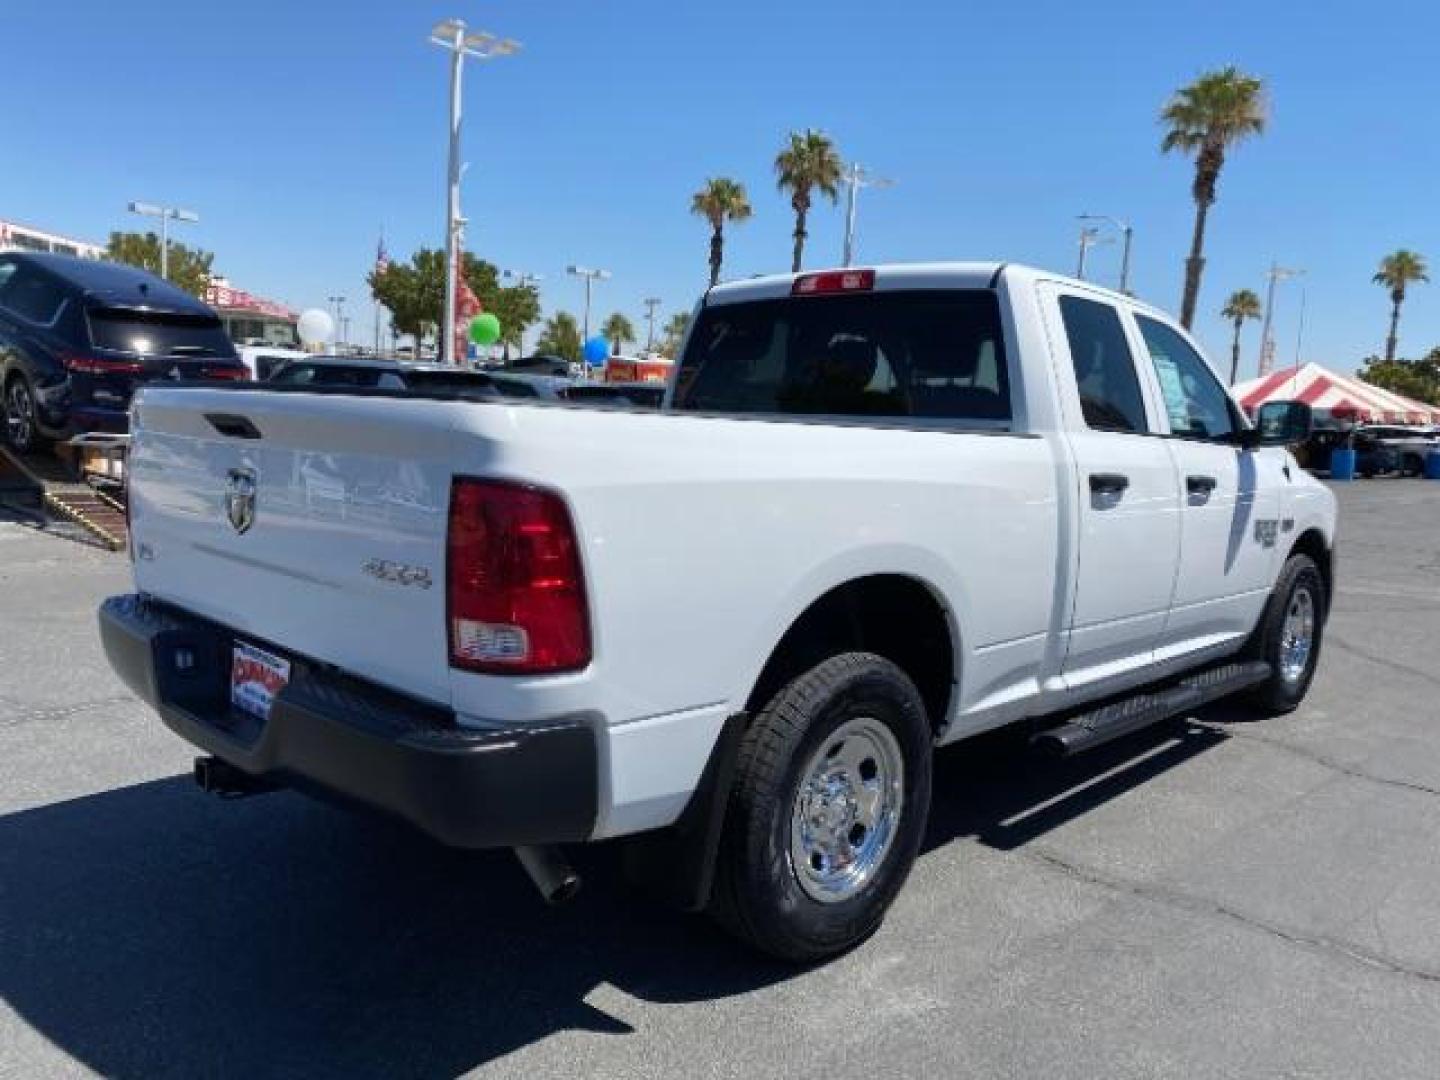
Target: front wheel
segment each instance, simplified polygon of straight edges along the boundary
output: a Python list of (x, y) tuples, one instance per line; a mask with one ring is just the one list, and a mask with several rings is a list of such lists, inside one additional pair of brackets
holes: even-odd
[(1315, 561), (1306, 554), (1291, 555), (1284, 566), (1247, 651), (1250, 658), (1264, 660), (1271, 665), (1271, 676), (1246, 694), (1248, 701), (1263, 712), (1273, 715), (1287, 713), (1298, 707), (1308, 690), (1318, 664), (1328, 606), (1328, 598), (1323, 578)]
[(815, 961), (849, 949), (874, 932), (908, 875), (923, 839), (930, 801), (932, 741), (924, 705), (911, 679), (893, 663), (871, 653), (847, 653), (828, 659), (783, 687), (755, 718), (742, 741), (717, 870), (714, 914), (728, 930), (762, 951), (789, 961)]
[(18, 451), (26, 454), (40, 447), (41, 439), (38, 427), (36, 402), (29, 384), (24, 376), (16, 374), (5, 388), (3, 402), (4, 429), (7, 442)]

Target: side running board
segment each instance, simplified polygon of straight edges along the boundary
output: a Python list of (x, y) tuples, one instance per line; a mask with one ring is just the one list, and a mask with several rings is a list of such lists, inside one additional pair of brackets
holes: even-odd
[(1061, 725), (1041, 732), (1032, 737), (1031, 746), (1037, 751), (1051, 757), (1066, 757), (1077, 754), (1263, 682), (1271, 676), (1271, 666), (1263, 661), (1230, 663), (1206, 669), (1181, 679), (1171, 687), (1144, 692), (1073, 717)]

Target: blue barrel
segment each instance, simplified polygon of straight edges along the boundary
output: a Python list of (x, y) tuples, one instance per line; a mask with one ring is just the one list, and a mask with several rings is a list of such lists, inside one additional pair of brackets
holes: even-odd
[(1436, 480), (1440, 480), (1440, 448), (1428, 450), (1425, 459), (1424, 475), (1426, 479)]
[(1353, 448), (1340, 446), (1334, 449), (1331, 454), (1330, 469), (1330, 476), (1332, 480), (1341, 481), (1350, 481), (1354, 479), (1355, 474), (1357, 453)]

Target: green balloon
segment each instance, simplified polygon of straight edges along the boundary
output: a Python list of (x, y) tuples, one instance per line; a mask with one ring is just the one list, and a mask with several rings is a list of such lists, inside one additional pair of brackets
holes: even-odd
[(473, 319), (470, 324), (469, 335), (472, 342), (483, 347), (491, 345), (498, 341), (501, 335), (501, 325), (497, 316), (489, 312), (484, 312)]

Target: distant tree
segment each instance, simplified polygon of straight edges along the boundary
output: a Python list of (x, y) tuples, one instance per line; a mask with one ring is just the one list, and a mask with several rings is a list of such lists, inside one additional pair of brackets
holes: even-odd
[[(202, 297), (211, 275), (214, 254), (202, 250), (189, 248), (183, 244), (171, 241), (168, 247), (168, 264), (169, 280), (178, 287), (198, 297)], [(161, 267), (161, 240), (157, 233), (111, 232), (106, 249), (106, 257), (110, 260), (138, 267), (159, 275)]]
[[(394, 327), (401, 333), (414, 335), (418, 340), (443, 320), (445, 285), (445, 262), (441, 251), (422, 248), (414, 253), (408, 263), (392, 262), (381, 272), (372, 271), (367, 279), (374, 297), (390, 311)], [(501, 341), (507, 346), (518, 346), (525, 329), (538, 319), (540, 312), (539, 296), (533, 285), (502, 287), (496, 266), (467, 252), (462, 261), (465, 279), (485, 310), (494, 313), (501, 322)]]
[(1237, 379), (1240, 359), (1240, 338), (1243, 325), (1246, 320), (1260, 319), (1262, 312), (1261, 301), (1256, 293), (1248, 289), (1241, 289), (1232, 293), (1222, 311), (1222, 316), (1233, 323), (1232, 360), (1229, 383), (1233, 386)]
[(558, 356), (574, 363), (581, 359), (582, 345), (580, 328), (574, 316), (567, 312), (561, 310), (545, 322), (535, 348), (537, 353)]
[(1205, 73), (1192, 83), (1181, 88), (1163, 108), (1160, 120), (1166, 131), (1161, 146), (1162, 152), (1176, 151), (1194, 156), (1196, 165), (1192, 189), (1196, 210), (1190, 253), (1185, 262), (1185, 279), (1181, 311), (1181, 324), (1190, 329), (1194, 319), (1205, 260), (1203, 254), (1205, 230), (1209, 207), (1215, 202), (1218, 178), (1230, 148), (1247, 137), (1262, 133), (1267, 119), (1263, 81), (1231, 67)]
[(680, 311), (673, 314), (664, 326), (663, 334), (659, 347), (661, 353), (672, 358), (676, 357), (688, 329), (690, 318), (690, 312)]
[(1412, 283), (1428, 282), (1428, 270), (1424, 257), (1415, 252), (1405, 249), (1400, 249), (1382, 258), (1379, 269), (1371, 281), (1384, 287), (1389, 291), (1392, 307), (1389, 329), (1385, 347), (1385, 361), (1394, 362), (1398, 341), (1398, 326), (1402, 304), (1406, 298), (1407, 286)]
[(623, 344), (636, 341), (636, 332), (631, 322), (624, 314), (617, 312), (609, 316), (602, 328), (601, 333), (611, 345), (612, 355), (620, 355), (623, 350)]
[(1424, 403), (1440, 406), (1440, 347), (1418, 360), (1367, 358), (1358, 376), (1364, 381)]
[(819, 130), (807, 129), (803, 132), (791, 132), (785, 145), (776, 157), (775, 168), (779, 190), (789, 192), (796, 219), (793, 237), (792, 273), (801, 269), (807, 232), (807, 216), (812, 204), (812, 192), (817, 190), (833, 203), (837, 200), (843, 165), (833, 141)]
[(710, 283), (712, 287), (718, 284), (723, 260), (724, 238), (724, 226), (726, 221), (742, 222), (753, 215), (744, 184), (726, 177), (715, 177), (707, 180), (705, 186), (693, 195), (691, 206), (692, 213), (706, 219), (712, 227), (709, 258)]

